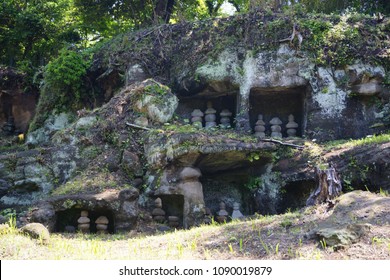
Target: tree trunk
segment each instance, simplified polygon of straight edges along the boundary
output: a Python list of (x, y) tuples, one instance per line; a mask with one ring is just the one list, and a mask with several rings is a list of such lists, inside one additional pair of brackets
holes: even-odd
[(307, 206), (318, 204), (329, 201), (333, 199), (341, 194), (342, 188), (341, 182), (335, 169), (332, 165), (328, 169), (322, 170), (317, 167), (316, 169), (317, 179), (317, 189), (311, 194), (306, 203)]
[(175, 4), (175, 0), (157, 0), (155, 6), (154, 13), (153, 17), (154, 16), (155, 21), (160, 21), (160, 20), (166, 23), (169, 23), (170, 18)]

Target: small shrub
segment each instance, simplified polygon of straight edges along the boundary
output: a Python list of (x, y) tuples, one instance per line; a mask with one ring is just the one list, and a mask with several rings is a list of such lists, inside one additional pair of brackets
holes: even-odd
[(90, 59), (86, 59), (81, 52), (70, 50), (62, 50), (57, 58), (50, 62), (47, 66), (44, 74), (45, 82), (54, 92), (51, 94), (57, 94), (56, 99), (60, 101), (54, 106), (58, 109), (62, 109), (81, 102), (84, 94), (83, 89), (83, 78), (86, 74), (87, 70), (90, 65)]

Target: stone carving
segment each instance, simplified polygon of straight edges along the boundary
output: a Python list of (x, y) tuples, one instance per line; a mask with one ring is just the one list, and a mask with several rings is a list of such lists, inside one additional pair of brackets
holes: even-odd
[(226, 211), (226, 207), (224, 202), (221, 202), (219, 205), (220, 209), (217, 213), (217, 216), (216, 217), (217, 221), (221, 223), (227, 221), (228, 216), (228, 212)]
[(107, 228), (108, 229), (109, 220), (108, 219), (106, 216), (101, 216), (97, 218), (95, 222), (97, 231), (97, 233), (106, 233), (108, 232)]
[(220, 127), (225, 129), (230, 128), (231, 128), (231, 120), (232, 112), (231, 112), (227, 109), (223, 109), (220, 113)]
[(238, 219), (244, 217), (244, 216), (240, 211), (239, 209), (240, 205), (239, 203), (235, 202), (233, 205), (232, 219)]
[(281, 127), (282, 121), (277, 117), (273, 117), (270, 122), (271, 126), (271, 137), (280, 138), (282, 138)]
[(155, 207), (152, 212), (153, 220), (159, 223), (161, 223), (165, 222), (165, 212), (162, 208), (162, 202), (161, 198), (157, 198), (155, 201)]
[(88, 217), (88, 211), (83, 210), (81, 213), (80, 217), (77, 221), (78, 223), (78, 229), (83, 233), (89, 233), (90, 231), (90, 219)]
[(256, 123), (254, 128), (255, 132), (255, 136), (259, 138), (265, 138), (265, 122), (263, 120), (263, 116), (264, 115), (260, 114), (258, 115), (258, 119)]
[(180, 220), (179, 217), (175, 216), (168, 216), (168, 224), (170, 227), (174, 227), (175, 228), (179, 227), (180, 224), (179, 221)]
[(203, 127), (202, 121), (202, 117), (204, 116), (203, 112), (202, 112), (198, 109), (194, 109), (192, 113), (191, 114), (191, 121), (193, 125), (199, 128)]
[[(198, 168), (187, 166), (182, 169), (179, 174), (179, 183), (177, 186), (180, 191), (180, 194), (184, 196), (183, 219), (182, 223), (184, 228), (200, 223), (203, 219), (204, 215), (204, 201), (202, 185), (198, 178), (202, 175)], [(177, 195), (177, 192), (173, 193)]]
[(212, 220), (211, 215), (211, 211), (210, 209), (206, 207), (205, 210), (204, 219), (204, 223), (207, 224), (211, 224)]
[(207, 104), (207, 109), (205, 112), (205, 127), (207, 128), (211, 128), (216, 126), (216, 111), (213, 107), (212, 109), (212, 105), (211, 101), (208, 101)]
[(297, 132), (298, 124), (294, 121), (294, 117), (291, 113), (288, 118), (288, 122), (286, 126), (287, 130), (287, 133), (288, 137), (295, 137)]

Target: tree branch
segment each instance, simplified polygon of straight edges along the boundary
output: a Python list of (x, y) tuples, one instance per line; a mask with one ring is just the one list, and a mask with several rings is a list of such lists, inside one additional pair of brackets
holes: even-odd
[(150, 131), (152, 130), (146, 127), (141, 126), (134, 124), (133, 124), (126, 122), (125, 124), (128, 126), (139, 129), (148, 130), (146, 131)]
[(304, 148), (304, 146), (297, 145), (289, 143), (283, 142), (279, 140), (273, 139), (261, 139), (261, 141), (268, 142), (276, 143), (284, 146), (288, 146), (301, 150), (305, 149)]

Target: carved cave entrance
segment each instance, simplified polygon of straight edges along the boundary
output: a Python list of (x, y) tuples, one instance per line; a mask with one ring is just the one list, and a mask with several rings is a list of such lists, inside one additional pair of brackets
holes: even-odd
[(162, 208), (165, 212), (166, 219), (170, 216), (175, 216), (179, 218), (179, 226), (177, 227), (183, 227), (183, 222), (184, 202), (184, 196), (182, 195), (171, 194), (167, 195), (161, 195), (157, 196), (162, 200)]
[(65, 210), (56, 212), (56, 219), (55, 232), (66, 232), (65, 227), (70, 226), (74, 227), (77, 232), (78, 223), (77, 221), (80, 217), (81, 210), (87, 210), (89, 215), (87, 216), (90, 220), (90, 233), (96, 233), (97, 231), (95, 222), (98, 217), (102, 216), (106, 216), (109, 220), (108, 229), (108, 233), (115, 233), (115, 217), (112, 211), (106, 209), (100, 208), (93, 210), (75, 208)]
[(295, 118), (295, 122), (298, 123), (297, 134), (298, 137), (302, 137), (306, 126), (305, 97), (309, 88), (305, 86), (299, 86), (301, 87), (279, 89), (269, 88), (252, 88), (250, 92), (250, 96), (249, 100), (250, 104), (249, 115), (251, 128), (253, 129), (260, 113), (263, 115), (263, 119), (266, 124), (266, 136), (270, 135), (271, 130), (269, 121), (276, 116), (283, 122), (282, 126), (282, 133), (283, 137), (287, 137), (286, 129), (286, 125), (288, 122), (288, 117), (291, 113)]
[(229, 151), (223, 153), (203, 155), (198, 161), (197, 166), (201, 171), (202, 175), (199, 180), (202, 183), (205, 206), (211, 210), (212, 215), (216, 215), (219, 210), (219, 204), (222, 200), (226, 205), (226, 209), (230, 216), (233, 210), (233, 203), (237, 201), (240, 205), (240, 211), (245, 215), (252, 215), (256, 211), (252, 193), (248, 186), (251, 178), (260, 176), (266, 172), (266, 165), (271, 162), (271, 157), (263, 156), (258, 160), (250, 161), (250, 152)]
[[(204, 113), (207, 109), (207, 105), (210, 101), (213, 107), (216, 111), (216, 121), (217, 125), (220, 124), (220, 120), (221, 118), (220, 114), (222, 110), (227, 109), (233, 114), (230, 118), (231, 122), (231, 126), (234, 127), (234, 120), (236, 116), (238, 101), (239, 92), (238, 88), (229, 83), (225, 82), (216, 82), (211, 85), (206, 86), (206, 88), (202, 91), (194, 94), (186, 95), (179, 95), (179, 104), (176, 113), (183, 119), (191, 120), (191, 114), (194, 109), (199, 109)], [(203, 116), (203, 128), (205, 125), (205, 121)]]

